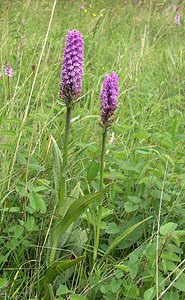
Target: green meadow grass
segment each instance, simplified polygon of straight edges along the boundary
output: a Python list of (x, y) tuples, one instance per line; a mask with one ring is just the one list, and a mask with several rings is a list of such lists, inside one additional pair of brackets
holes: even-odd
[[(1, 68), (0, 73), (0, 151), (1, 163), (0, 168), (1, 222), (0, 251), (0, 299), (42, 299), (42, 278), (48, 265), (48, 260), (51, 243), (50, 237), (57, 214), (55, 207), (55, 177), (53, 171), (56, 162), (53, 153), (53, 137), (62, 151), (66, 108), (59, 96), (60, 84), (61, 64), (67, 31), (73, 29), (81, 31), (84, 37), (85, 47), (85, 59), (83, 89), (81, 100), (73, 107), (71, 134), (69, 144), (69, 159), (67, 183), (70, 199), (99, 190), (99, 173), (95, 166), (100, 160), (101, 133), (99, 111), (101, 85), (105, 74), (116, 70), (120, 79), (119, 105), (112, 128), (109, 132), (107, 140), (104, 178), (106, 186), (111, 183), (104, 204), (98, 259), (96, 265), (92, 268), (93, 236), (93, 221), (97, 204), (91, 204), (62, 237), (57, 252), (58, 258), (71, 259), (84, 255), (82, 262), (60, 273), (51, 287), (50, 299), (105, 299), (109, 300), (124, 299), (162, 299), (167, 300), (185, 299), (184, 253), (185, 249), (185, 103), (185, 59), (183, 1), (176, 1), (175, 5), (180, 5), (181, 25), (175, 25), (175, 13), (172, 9), (172, 2), (163, 0), (141, 1), (137, 6), (136, 1), (106, 0), (86, 1), (84, 10), (80, 9), (81, 1), (58, 0), (55, 7), (53, 1), (0, 1), (1, 20), (0, 35), (1, 42), (0, 51)], [(122, 241), (105, 257), (105, 253), (113, 241), (133, 225), (151, 216), (149, 220), (130, 234)], [(8, 79), (4, 74), (4, 69), (9, 61), (14, 71), (8, 87)], [(41, 209), (36, 209), (31, 201), (34, 192), (39, 198)]]

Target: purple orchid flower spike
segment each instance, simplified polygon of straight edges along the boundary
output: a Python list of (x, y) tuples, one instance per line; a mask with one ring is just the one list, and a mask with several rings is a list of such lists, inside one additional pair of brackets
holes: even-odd
[(108, 74), (105, 76), (105, 80), (103, 82), (103, 86), (102, 91), (100, 96), (101, 100), (102, 100), (100, 104), (101, 116), (101, 120), (102, 126), (108, 125), (110, 126), (112, 122), (114, 117), (114, 113), (118, 106), (118, 92), (119, 88), (118, 87), (118, 83), (119, 79), (117, 74), (114, 72), (111, 73), (113, 74)]
[(83, 3), (80, 5), (80, 9), (83, 10), (84, 10), (85, 6)]
[(181, 18), (179, 14), (178, 13), (175, 17), (175, 21), (176, 25), (180, 25)]
[(12, 77), (13, 73), (13, 71), (9, 62), (8, 64), (5, 68), (5, 72), (4, 72), (6, 76), (11, 77)]
[(62, 77), (60, 89), (60, 94), (61, 98), (63, 98), (67, 106), (74, 100), (78, 100), (77, 99), (80, 95), (82, 88), (83, 70), (84, 48), (84, 43), (82, 34), (76, 30), (73, 30), (69, 31), (66, 37), (66, 46), (64, 52), (62, 68)]
[(25, 25), (27, 21), (26, 20), (24, 17), (22, 20), (22, 24)]

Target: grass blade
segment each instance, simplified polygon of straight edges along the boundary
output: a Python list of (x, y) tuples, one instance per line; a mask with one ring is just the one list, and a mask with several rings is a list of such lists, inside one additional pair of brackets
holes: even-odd
[(153, 216), (149, 217), (133, 225), (128, 229), (122, 233), (116, 238), (115, 239), (110, 245), (104, 255), (102, 259), (105, 259), (110, 253), (111, 252), (128, 236), (139, 226), (151, 218)]

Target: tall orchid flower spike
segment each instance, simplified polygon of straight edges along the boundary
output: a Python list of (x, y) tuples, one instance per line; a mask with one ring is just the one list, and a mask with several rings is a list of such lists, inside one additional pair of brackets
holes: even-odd
[[(112, 74), (107, 74), (103, 82), (103, 85), (100, 97), (101, 99), (100, 108), (101, 112), (101, 116), (102, 138), (101, 146), (100, 169), (100, 191), (102, 191), (104, 187), (104, 168), (106, 141), (106, 137), (108, 129), (111, 125), (114, 119), (114, 113), (118, 106), (118, 93), (119, 89), (118, 84), (119, 79), (117, 74), (113, 71)], [(99, 243), (100, 231), (101, 227), (102, 213), (102, 200), (101, 200), (98, 206), (97, 224), (94, 243), (93, 258), (93, 267), (96, 262), (97, 258)]]
[[(63, 159), (61, 169), (61, 176), (59, 184), (58, 211), (58, 216), (57, 227), (63, 217), (64, 211), (64, 207), (67, 200), (67, 185), (66, 180), (67, 176), (68, 156), (68, 149), (70, 130), (71, 122), (72, 106), (78, 99), (80, 95), (82, 88), (83, 70), (84, 48), (84, 43), (83, 38), (81, 33), (76, 30), (72, 30), (67, 33), (66, 39), (66, 43), (64, 51), (62, 67), (62, 77), (60, 85), (60, 94), (61, 98), (65, 101), (66, 107), (66, 117), (65, 130), (63, 140)], [(52, 248), (50, 256), (50, 264), (55, 260), (56, 251), (60, 237), (60, 232), (56, 232), (58, 233), (54, 235)]]

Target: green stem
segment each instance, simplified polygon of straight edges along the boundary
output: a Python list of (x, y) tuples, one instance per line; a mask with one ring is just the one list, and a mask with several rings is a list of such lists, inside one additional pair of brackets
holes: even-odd
[(101, 152), (100, 169), (100, 191), (104, 190), (103, 189), (103, 183), (104, 171), (104, 167), (105, 153), (105, 149), (106, 139), (107, 129), (105, 129), (107, 128), (103, 129), (102, 136), (102, 141)]
[(10, 77), (8, 77), (8, 92), (9, 102), (11, 99), (11, 90)]
[[(63, 207), (66, 199), (66, 175), (68, 159), (68, 144), (70, 127), (71, 113), (72, 108), (71, 106), (67, 106), (66, 121), (65, 130), (64, 143), (63, 158), (63, 162), (61, 175), (60, 190), (59, 200), (58, 211), (59, 216), (57, 221), (57, 225), (61, 220), (63, 211)], [(56, 253), (56, 251), (60, 237), (59, 235), (54, 235), (54, 238), (51, 252), (50, 257), (50, 264), (54, 262)]]
[(68, 161), (68, 144), (70, 127), (71, 113), (72, 108), (71, 106), (67, 106), (66, 123), (65, 129), (64, 144), (63, 161), (62, 171), (60, 187), (59, 207), (59, 215), (61, 216), (62, 214), (63, 206), (65, 202), (66, 198), (66, 169)]
[[(101, 227), (102, 213), (102, 200), (100, 200), (100, 203), (98, 207), (97, 224), (96, 233), (96, 237), (94, 243), (93, 261), (93, 265), (94, 265), (97, 259), (97, 255), (99, 244), (99, 240)], [(102, 139), (101, 152), (100, 169), (100, 191), (104, 190), (103, 189), (103, 184), (104, 170), (105, 152), (106, 138), (107, 132), (107, 128), (106, 125), (103, 129), (102, 134)]]

